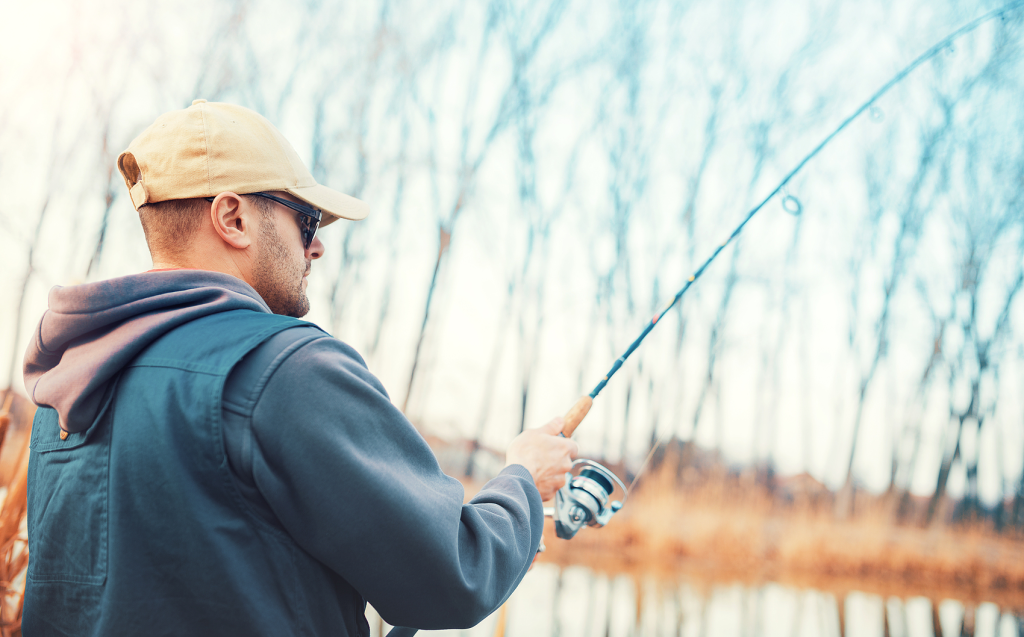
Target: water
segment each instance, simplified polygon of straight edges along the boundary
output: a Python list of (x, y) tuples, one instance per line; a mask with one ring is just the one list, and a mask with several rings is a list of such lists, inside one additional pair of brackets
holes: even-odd
[[(1024, 637), (1024, 616), (1019, 609), (1002, 609), (991, 603), (965, 605), (955, 600), (940, 600), (935, 604), (925, 597), (889, 598), (853, 591), (841, 595), (810, 589), (797, 589), (773, 582), (754, 586), (733, 583), (695, 584), (683, 578), (673, 583), (622, 575), (605, 575), (580, 567), (561, 568), (543, 563), (532, 570), (506, 606), (504, 637), (949, 637), (965, 635), (980, 637)], [(450, 637), (490, 637), (501, 634), (499, 629), (500, 611), (470, 630), (424, 631), (419, 634)], [(382, 622), (371, 608), (368, 612), (373, 637), (381, 636)]]

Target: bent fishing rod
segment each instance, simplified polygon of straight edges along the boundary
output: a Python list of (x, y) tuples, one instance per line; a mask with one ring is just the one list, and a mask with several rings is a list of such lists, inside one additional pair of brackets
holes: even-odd
[[(924, 52), (896, 74), (847, 117), (800, 161), (764, 199), (748, 212), (739, 224), (692, 275), (664, 308), (653, 316), (642, 331), (589, 394), (582, 396), (565, 415), (561, 436), (570, 437), (591, 409), (593, 401), (665, 314), (672, 309), (719, 255), (743, 230), (749, 221), (793, 179), (805, 166), (812, 159), (854, 120), (867, 110), (873, 108), (876, 101), (923, 63), (934, 57), (951, 45), (957, 39), (989, 21), (1003, 16), (1024, 5), (1024, 0), (1019, 0), (981, 16), (961, 27)], [(602, 527), (621, 509), (629, 493), (661, 444), (660, 440), (651, 450), (628, 488), (607, 468), (591, 460), (576, 460), (566, 476), (566, 483), (556, 494), (554, 507), (545, 509), (545, 514), (554, 518), (558, 537), (569, 540), (584, 526)], [(801, 208), (799, 203), (788, 206), (788, 197), (782, 201), (788, 211), (799, 214)], [(621, 493), (621, 500), (611, 500), (617, 491)]]

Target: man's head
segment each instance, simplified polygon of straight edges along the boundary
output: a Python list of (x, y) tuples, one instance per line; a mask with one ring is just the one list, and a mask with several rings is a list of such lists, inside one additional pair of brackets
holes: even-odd
[(359, 200), (317, 184), (285, 138), (263, 116), (239, 106), (196, 100), (190, 108), (165, 114), (138, 136), (118, 159), (118, 165), (140, 217), (155, 267), (184, 267), (220, 271), (239, 277), (254, 287), (275, 313), (300, 316), (310, 309), (304, 291), (311, 262), (323, 254), (323, 244), (312, 236), (317, 225), (325, 226), (340, 218), (356, 220), (365, 217), (369, 208)]

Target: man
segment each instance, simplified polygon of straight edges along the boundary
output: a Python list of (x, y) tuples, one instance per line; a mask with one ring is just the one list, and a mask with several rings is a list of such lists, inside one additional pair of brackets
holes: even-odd
[(307, 312), (306, 277), (325, 248), (316, 235), (318, 225), (366, 217), (366, 204), (316, 183), (284, 137), (263, 117), (242, 107), (196, 100), (190, 108), (161, 115), (117, 160), (145, 232), (155, 268), (146, 273), (51, 291), (48, 307), (26, 356), (24, 379), (39, 408), (32, 432), (28, 506), (30, 555), (23, 623), (25, 635), (368, 635), (363, 609), (368, 600), (390, 624), (421, 628), (469, 627), (502, 604), (522, 579), (538, 549), (543, 525), (542, 500), (552, 497), (576, 453), (575, 442), (559, 437), (560, 419), (516, 437), (508, 447), (506, 468), (465, 506), (461, 484), (441, 472), (430, 450), (353, 349), (298, 318)]

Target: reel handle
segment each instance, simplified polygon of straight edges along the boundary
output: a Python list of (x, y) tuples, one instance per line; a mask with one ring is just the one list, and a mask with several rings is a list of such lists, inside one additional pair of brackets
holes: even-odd
[(561, 433), (562, 436), (568, 438), (572, 436), (575, 430), (591, 408), (593, 404), (593, 399), (588, 395), (583, 395), (576, 403), (563, 417), (564, 424)]

